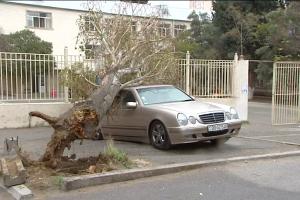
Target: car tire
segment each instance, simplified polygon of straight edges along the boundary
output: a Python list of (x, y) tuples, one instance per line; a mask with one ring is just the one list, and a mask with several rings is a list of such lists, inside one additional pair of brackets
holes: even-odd
[(99, 128), (97, 132), (95, 134), (93, 138), (93, 140), (103, 140), (104, 139), (101, 131), (100, 128)]
[(225, 138), (213, 139), (209, 141), (215, 146), (217, 146), (225, 143), (231, 138), (229, 137)]
[(161, 150), (167, 150), (171, 148), (171, 142), (169, 138), (167, 130), (162, 122), (158, 121), (154, 121), (156, 122), (153, 122), (150, 128), (150, 135), (149, 133), (150, 138), (150, 142), (154, 148)]

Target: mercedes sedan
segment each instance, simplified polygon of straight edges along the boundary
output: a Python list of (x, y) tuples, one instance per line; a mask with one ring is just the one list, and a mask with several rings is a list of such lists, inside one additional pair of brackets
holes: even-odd
[(153, 85), (151, 86), (144, 86), (132, 87), (121, 90), (115, 99), (111, 111), (101, 120), (101, 131), (104, 138), (112, 137), (115, 140), (136, 141), (149, 143), (154, 147), (161, 150), (165, 150), (170, 148), (176, 144), (189, 143), (201, 141), (210, 141), (215, 144), (221, 141), (225, 142), (230, 138), (238, 134), (241, 127), (241, 121), (235, 108), (229, 106), (218, 104), (204, 102), (193, 98), (175, 86), (167, 85)]

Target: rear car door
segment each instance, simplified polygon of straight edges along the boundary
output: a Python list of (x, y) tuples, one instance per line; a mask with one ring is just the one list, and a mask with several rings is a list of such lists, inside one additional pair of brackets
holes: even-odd
[(121, 90), (117, 97), (116, 98), (114, 103), (116, 108), (113, 112), (111, 112), (107, 119), (107, 126), (105, 126), (108, 130), (104, 132), (108, 132), (109, 131), (112, 136), (133, 137), (140, 137), (142, 132), (142, 127), (144, 127), (139, 124), (140, 109), (138, 104), (136, 108), (128, 108), (126, 105), (127, 102), (135, 102), (137, 103), (136, 99), (131, 91), (127, 90)]

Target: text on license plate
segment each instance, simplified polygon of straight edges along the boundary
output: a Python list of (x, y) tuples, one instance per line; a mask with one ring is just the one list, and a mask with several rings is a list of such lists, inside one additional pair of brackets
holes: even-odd
[(208, 131), (211, 132), (220, 131), (229, 129), (228, 128), (228, 124), (216, 124), (214, 125), (209, 125), (208, 127)]

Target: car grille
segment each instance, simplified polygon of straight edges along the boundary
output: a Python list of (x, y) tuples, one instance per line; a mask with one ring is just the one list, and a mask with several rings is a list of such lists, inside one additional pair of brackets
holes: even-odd
[(213, 132), (205, 133), (201, 134), (205, 137), (217, 136), (225, 134), (229, 131), (227, 130), (222, 130), (224, 131)]
[(199, 115), (200, 118), (203, 123), (206, 124), (216, 123), (223, 122), (225, 121), (225, 117), (224, 112), (218, 112), (216, 113), (210, 113)]

